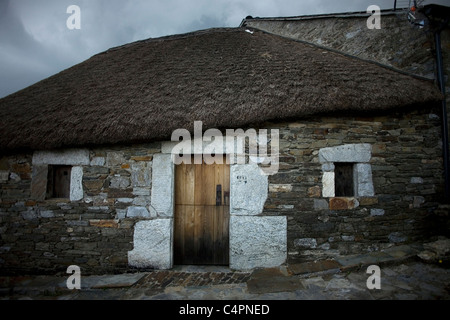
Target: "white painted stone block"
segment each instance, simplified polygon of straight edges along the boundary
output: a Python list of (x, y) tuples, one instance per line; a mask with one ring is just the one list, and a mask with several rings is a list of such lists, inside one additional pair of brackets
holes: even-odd
[(172, 268), (173, 263), (172, 262), (172, 235), (173, 219), (156, 219), (154, 220), (147, 220), (137, 222), (134, 229), (134, 235), (133, 242), (134, 246), (133, 250), (128, 252), (128, 263), (130, 266), (144, 268), (168, 269)]
[(369, 162), (371, 157), (371, 144), (349, 144), (333, 147), (323, 148), (319, 150), (319, 160), (321, 163), (330, 162), (355, 162), (362, 163)]
[(174, 180), (175, 170), (170, 154), (155, 154), (153, 158), (152, 171), (151, 207), (150, 208), (151, 213), (162, 217), (172, 217), (174, 208)]
[(83, 168), (79, 166), (74, 166), (76, 167), (72, 167), (71, 173), (70, 190), (70, 201), (78, 201), (82, 199), (83, 197), (82, 176), (83, 178)]
[(287, 256), (287, 218), (284, 216), (230, 216), (230, 268), (240, 270), (247, 270), (255, 268), (265, 268), (279, 266), (286, 262)]
[(34, 152), (32, 160), (33, 165), (45, 164), (46, 165), (90, 165), (89, 152), (87, 149), (64, 149), (66, 150), (48, 151), (38, 151)]
[(358, 163), (354, 165), (354, 178), (356, 189), (356, 196), (363, 197), (367, 197), (374, 196), (374, 189), (373, 185), (372, 176), (371, 165), (367, 163)]
[(268, 195), (268, 176), (263, 174), (257, 164), (246, 164), (242, 165), (234, 165), (230, 166), (230, 215), (256, 215), (261, 213)]
[(335, 173), (333, 172), (323, 172), (322, 179), (322, 196), (325, 197), (334, 197), (335, 195)]

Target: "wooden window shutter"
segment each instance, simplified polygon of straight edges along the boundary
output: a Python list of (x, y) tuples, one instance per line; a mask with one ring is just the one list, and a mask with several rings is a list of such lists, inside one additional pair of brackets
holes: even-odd
[(349, 197), (354, 196), (353, 167), (353, 163), (334, 163), (335, 167), (335, 197)]

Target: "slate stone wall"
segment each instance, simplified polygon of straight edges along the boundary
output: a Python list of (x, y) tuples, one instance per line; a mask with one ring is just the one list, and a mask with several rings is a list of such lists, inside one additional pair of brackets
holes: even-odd
[[(381, 249), (387, 246), (425, 239), (436, 234), (434, 214), (441, 200), (443, 186), (440, 121), (436, 111), (425, 108), (416, 111), (362, 116), (320, 116), (293, 122), (265, 124), (261, 128), (280, 129), (280, 166), (277, 174), (268, 176), (267, 198), (261, 212), (254, 215), (255, 219), (244, 217), (241, 221), (252, 221), (263, 215), (258, 221), (270, 222), (270, 216), (284, 217), (275, 221), (287, 221), (287, 232), (279, 231), (280, 248), (287, 248), (287, 262), (304, 261), (341, 254), (358, 253)], [(163, 207), (153, 207), (151, 202), (160, 203), (162, 197), (151, 194), (154, 186), (153, 173), (156, 169), (153, 162), (161, 153), (161, 142), (139, 145), (89, 149), (80, 153), (88, 156), (76, 165), (82, 169), (83, 198), (75, 201), (58, 199), (38, 200), (31, 193), (32, 188), (46, 187), (45, 176), (38, 170), (42, 164), (33, 165), (33, 154), (17, 154), (0, 157), (0, 273), (64, 273), (69, 265), (75, 264), (81, 267), (84, 274), (128, 271), (133, 269), (129, 263), (130, 256), (136, 261), (148, 245), (139, 246), (141, 239), (136, 239), (135, 227), (139, 222), (167, 218)], [(365, 156), (358, 160), (370, 165), (373, 194), (351, 197), (334, 198), (328, 189), (324, 195), (324, 177), (333, 171), (332, 163), (324, 163), (319, 155), (325, 148), (361, 144), (360, 150), (370, 150), (370, 159)], [(170, 240), (154, 254), (165, 261), (170, 254)], [(232, 252), (241, 252), (239, 237), (233, 237)], [(239, 265), (250, 266), (249, 262), (261, 263), (248, 251), (249, 261), (239, 261)], [(247, 224), (241, 230), (251, 229)], [(241, 257), (235, 254), (233, 260)]]
[[(415, 28), (407, 21), (405, 12), (396, 13), (381, 14), (381, 29), (367, 29), (367, 23), (368, 15), (340, 15), (317, 18), (311, 17), (307, 19), (249, 19), (245, 21), (245, 26), (255, 28), (290, 38), (309, 42), (365, 59), (374, 61), (412, 73), (433, 79), (435, 74), (434, 45), (433, 34), (426, 29)], [(450, 71), (450, 28), (442, 31), (441, 37), (444, 63), (447, 75)]]
[[(314, 260), (320, 258), (331, 258), (340, 254), (355, 254), (379, 250), (397, 244), (420, 241), (438, 233), (438, 220), (434, 213), (442, 199), (443, 191), (443, 172), (439, 117), (429, 110), (419, 110), (409, 114), (401, 114), (360, 117), (345, 116), (333, 117), (322, 117), (277, 125), (280, 130), (280, 169), (277, 175), (269, 176), (269, 194), (263, 214), (270, 215), (286, 215), (288, 220), (288, 262)], [(321, 149), (347, 145), (357, 145), (362, 144), (371, 148), (370, 158), (365, 166), (369, 166), (372, 186), (363, 196), (345, 197), (338, 197), (328, 194), (324, 179), (329, 171), (330, 163), (323, 163), (320, 156)], [(359, 148), (347, 148), (354, 151)], [(363, 155), (356, 158), (367, 158)], [(355, 159), (355, 163), (363, 160)]]
[[(249, 19), (245, 20), (245, 26), (251, 27), (293, 39), (304, 41), (335, 50), (357, 57), (375, 62), (414, 74), (431, 79), (436, 79), (436, 53), (433, 33), (427, 28), (417, 28), (406, 20), (406, 11), (397, 11), (383, 12), (381, 16), (381, 29), (367, 29), (368, 14), (346, 14), (316, 18), (312, 17), (304, 19)], [(441, 33), (441, 46), (446, 87), (446, 96), (447, 106), (450, 105), (450, 83), (449, 79), (450, 71), (450, 28), (445, 28)]]
[[(33, 166), (33, 154), (20, 154), (0, 157), (0, 235), (0, 273), (47, 273), (65, 272), (68, 266), (73, 264), (81, 266), (84, 274), (109, 272), (114, 273), (129, 269), (127, 254), (133, 247), (133, 234), (136, 221), (150, 217), (149, 209), (152, 182), (151, 178), (153, 154), (160, 152), (160, 143), (143, 145), (87, 150), (88, 163), (81, 165), (83, 194), (81, 199), (77, 201), (66, 199), (37, 199), (39, 192), (32, 194), (32, 188), (45, 193), (47, 181), (46, 171), (38, 171), (44, 167), (39, 161)], [(42, 161), (54, 161), (49, 156)], [(72, 160), (68, 158), (66, 163), (70, 165)]]

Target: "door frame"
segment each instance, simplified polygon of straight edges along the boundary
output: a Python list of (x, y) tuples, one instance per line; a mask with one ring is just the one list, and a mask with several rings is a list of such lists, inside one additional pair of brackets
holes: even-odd
[[(267, 216), (261, 215), (268, 195), (268, 176), (260, 174), (259, 166), (252, 164), (238, 164), (234, 161), (230, 166), (230, 213), (229, 236), (229, 267), (238, 270), (246, 270), (258, 267), (272, 267), (282, 265), (287, 260), (287, 216)], [(151, 204), (149, 208), (149, 218), (137, 221), (134, 228), (133, 245), (133, 250), (128, 252), (128, 264), (137, 267), (152, 267), (158, 269), (173, 269), (173, 252), (175, 189), (175, 164), (171, 149), (180, 142), (161, 142), (161, 153), (154, 154), (152, 162), (152, 173)], [(231, 141), (232, 145), (223, 148), (223, 154), (240, 156), (235, 150), (238, 149), (235, 141)], [(239, 180), (242, 176), (246, 176), (248, 181)], [(211, 143), (203, 143), (203, 149)]]
[[(166, 217), (171, 219), (170, 228), (170, 254), (166, 259), (165, 264), (167, 269), (173, 268), (174, 262), (174, 231), (175, 227), (174, 223), (175, 213), (175, 156), (172, 152), (173, 148), (180, 142), (167, 141), (161, 143), (161, 154), (158, 155), (162, 158), (160, 161), (166, 185), (164, 192), (158, 192), (161, 190), (154, 190), (160, 188), (154, 182), (155, 173), (154, 166), (152, 168), (152, 177), (151, 206), (150, 210), (153, 215), (161, 216), (160, 209)], [(221, 154), (227, 158), (230, 162), (230, 188), (229, 203), (230, 209), (229, 213), (231, 222), (232, 185), (231, 171), (233, 164), (237, 162), (237, 157), (243, 154), (245, 143), (243, 138), (241, 142), (239, 139), (224, 139), (223, 146)], [(192, 157), (196, 155), (203, 155), (205, 149), (209, 146), (210, 142), (206, 142), (201, 138), (191, 140), (191, 152), (184, 152)], [(231, 266), (231, 259), (232, 255), (230, 243), (228, 247), (229, 266)], [(229, 223), (228, 227), (229, 241), (231, 240), (231, 224)], [(201, 149), (195, 146), (202, 146)]]

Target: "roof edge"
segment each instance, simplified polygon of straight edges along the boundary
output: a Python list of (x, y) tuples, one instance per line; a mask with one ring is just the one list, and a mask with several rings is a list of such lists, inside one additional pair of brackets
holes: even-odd
[(218, 32), (231, 32), (241, 30), (245, 27), (213, 27), (211, 28), (203, 29), (184, 33), (168, 35), (158, 37), (154, 38), (150, 38), (139, 40), (110, 48), (102, 52), (100, 52), (94, 55), (95, 56), (108, 53), (114, 51), (140, 44), (152, 42), (165, 41), (177, 40), (210, 33), (213, 31)]
[(279, 37), (296, 42), (305, 44), (313, 46), (323, 50), (329, 51), (346, 57), (373, 64), (398, 73), (415, 78), (415, 79), (422, 80), (430, 82), (435, 83), (435, 79), (428, 78), (420, 75), (415, 74), (381, 63), (374, 60), (366, 59), (356, 56), (350, 54), (336, 49), (320, 45), (316, 43), (310, 42), (305, 40), (297, 39), (285, 36), (275, 33), (267, 32), (269, 31), (259, 29), (255, 27), (247, 27), (247, 29), (254, 30)]
[[(248, 20), (271, 21), (292, 21), (311, 20), (315, 19), (338, 18), (347, 18), (364, 17), (368, 17), (373, 14), (364, 11), (357, 11), (353, 12), (344, 12), (336, 13), (320, 14), (304, 15), (298, 16), (276, 17), (252, 17), (248, 16), (241, 21), (239, 27), (245, 27), (245, 22)], [(394, 15), (398, 14), (408, 8), (397, 8), (396, 10), (392, 9), (384, 9), (380, 10), (380, 15)]]

